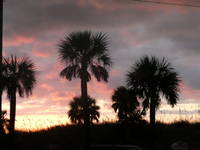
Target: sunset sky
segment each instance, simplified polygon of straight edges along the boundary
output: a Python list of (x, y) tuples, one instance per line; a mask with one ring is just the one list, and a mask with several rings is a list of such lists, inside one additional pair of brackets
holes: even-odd
[[(146, 3), (134, 2), (130, 0), (19, 0), (6, 0), (4, 3), (4, 39), (3, 56), (10, 56), (12, 53), (19, 57), (24, 56), (29, 56), (34, 62), (38, 71), (37, 76), (37, 85), (34, 90), (32, 96), (28, 98), (17, 98), (17, 127), (29, 129), (36, 124), (37, 128), (44, 127), (59, 123), (63, 124), (68, 121), (67, 114), (69, 101), (75, 96), (80, 95), (80, 80), (74, 80), (70, 82), (60, 78), (59, 73), (63, 67), (58, 58), (58, 48), (57, 44), (63, 39), (64, 35), (68, 34), (73, 31), (77, 31), (90, 30), (95, 32), (102, 31), (109, 35), (110, 50), (112, 59), (114, 63), (110, 73), (109, 83), (98, 83), (94, 78), (88, 85), (89, 95), (97, 99), (97, 103), (101, 108), (101, 112), (102, 120), (112, 120), (116, 118), (111, 107), (111, 96), (115, 88), (125, 84), (125, 76), (131, 65), (142, 56), (147, 54), (161, 57), (165, 57), (170, 61), (182, 78), (181, 91), (179, 106), (173, 110), (168, 107), (164, 101), (162, 109), (165, 114), (178, 114), (181, 108), (189, 113), (197, 113), (200, 102), (200, 31), (200, 8), (180, 7), (176, 6), (156, 5)], [(4, 94), (3, 108), (9, 111), (9, 102)], [(190, 4), (191, 0), (179, 0), (178, 2)], [(174, 2), (174, 0), (164, 0), (170, 2)], [(193, 4), (200, 4), (194, 1)]]

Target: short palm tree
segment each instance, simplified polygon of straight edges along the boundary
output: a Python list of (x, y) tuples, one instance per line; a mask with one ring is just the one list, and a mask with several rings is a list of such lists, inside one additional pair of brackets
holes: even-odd
[[(73, 32), (70, 34), (65, 36), (64, 40), (61, 41), (59, 45), (59, 53), (61, 60), (65, 65), (65, 68), (61, 71), (60, 76), (65, 78), (70, 81), (74, 78), (78, 78), (81, 79), (81, 95), (83, 99), (87, 100), (88, 95), (87, 88), (87, 84), (91, 79), (91, 75), (94, 75), (97, 80), (99, 81), (103, 80), (103, 81), (107, 82), (108, 80), (109, 75), (108, 70), (111, 66), (112, 63), (110, 58), (108, 46), (108, 40), (107, 35), (101, 32), (100, 33), (92, 34), (93, 33), (89, 31), (86, 31), (82, 32)], [(88, 107), (86, 102), (84, 108), (85, 114), (85, 118), (84, 120), (85, 124), (89, 123), (88, 113), (87, 111)]]
[(11, 58), (6, 58), (3, 60), (5, 65), (6, 65), (6, 71), (4, 71), (4, 74), (6, 78), (6, 86), (7, 96), (10, 101), (10, 134), (14, 134), (15, 125), (16, 107), (16, 94), (18, 93), (20, 97), (28, 96), (32, 94), (32, 91), (35, 85), (36, 81), (35, 75), (36, 73), (34, 64), (28, 57), (24, 58), (17, 58), (13, 56), (9, 57)]
[(139, 103), (136, 96), (132, 90), (130, 90), (123, 86), (119, 86), (114, 92), (112, 96), (112, 100), (113, 102), (112, 107), (114, 110), (114, 111), (118, 113), (118, 117), (120, 122), (129, 121), (131, 120), (134, 121), (138, 120), (140, 118), (141, 120), (141, 116), (139, 112)]
[[(70, 102), (70, 110), (68, 111), (68, 115), (72, 123), (78, 124), (80, 125), (84, 123), (84, 106), (85, 100), (80, 97), (74, 97), (73, 101)], [(100, 107), (96, 105), (96, 103), (95, 99), (94, 99), (90, 97), (87, 98), (88, 111), (90, 123), (90, 125), (93, 121), (94, 119), (97, 123), (99, 121), (98, 118), (100, 117), (100, 113), (97, 111), (101, 108)]]
[(161, 96), (163, 96), (171, 106), (174, 106), (177, 102), (179, 98), (179, 88), (180, 78), (173, 67), (171, 65), (165, 58), (161, 59), (151, 56), (153, 57), (144, 56), (132, 66), (130, 70), (127, 75), (127, 83), (128, 87), (129, 87), (136, 92), (138, 96), (144, 100), (143, 102), (144, 110), (150, 108), (150, 123), (153, 127), (155, 124), (155, 116), (156, 108), (158, 108), (161, 101)]

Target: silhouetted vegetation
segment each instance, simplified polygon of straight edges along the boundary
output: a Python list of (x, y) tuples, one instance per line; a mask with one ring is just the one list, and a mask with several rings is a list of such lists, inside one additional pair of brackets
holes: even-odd
[(119, 86), (114, 92), (112, 96), (112, 100), (113, 102), (112, 107), (118, 115), (119, 121), (120, 122), (137, 122), (142, 120), (142, 113), (139, 106), (139, 102), (138, 101), (135, 93), (133, 92), (135, 91), (130, 90), (123, 86)]
[(81, 97), (85, 102), (83, 108), (84, 114), (85, 136), (85, 145), (87, 146), (89, 142), (90, 126), (89, 107), (87, 102), (88, 96), (87, 84), (91, 79), (91, 75), (95, 75), (94, 76), (97, 80), (98, 81), (103, 81), (107, 82), (108, 80), (109, 75), (108, 71), (111, 66), (112, 63), (110, 57), (108, 46), (108, 39), (107, 35), (101, 32), (93, 34), (92, 32), (88, 31), (84, 31), (82, 32), (73, 32), (68, 35), (65, 36), (63, 40), (59, 43), (59, 55), (62, 62), (64, 63), (65, 67), (60, 73), (60, 76), (65, 78), (70, 81), (74, 78), (78, 78), (81, 79)]
[(143, 109), (144, 113), (149, 107), (150, 109), (150, 117), (151, 133), (152, 137), (150, 138), (151, 144), (152, 142), (151, 149), (151, 150), (155, 150), (155, 137), (156, 139), (155, 131), (156, 133), (155, 126), (155, 118), (156, 110), (159, 106), (161, 102), (161, 97), (165, 97), (165, 98), (169, 104), (173, 107), (177, 102), (179, 98), (179, 87), (180, 79), (178, 75), (174, 69), (171, 65), (165, 58), (161, 59), (161, 60), (157, 58), (152, 56), (153, 57), (144, 56), (132, 66), (130, 70), (127, 75), (127, 86), (133, 90), (137, 95), (140, 99), (143, 99)]
[(136, 93), (139, 98), (143, 99), (143, 107), (145, 112), (149, 107), (150, 109), (150, 124), (153, 125), (155, 124), (155, 114), (161, 102), (161, 97), (164, 97), (167, 101), (172, 107), (176, 104), (179, 98), (179, 88), (180, 78), (173, 67), (172, 66), (165, 58), (161, 59), (155, 58), (157, 57), (152, 57), (144, 56), (132, 66), (130, 70), (127, 75), (127, 85)]
[[(68, 113), (69, 119), (70, 117), (71, 122), (79, 125), (83, 125), (84, 121), (84, 106), (85, 100), (80, 97), (75, 97), (70, 103), (70, 109)], [(90, 124), (94, 123), (92, 122), (94, 121), (98, 122), (99, 121), (98, 118), (100, 117), (100, 113), (98, 112), (100, 108), (100, 107), (96, 105), (96, 100), (90, 97), (88, 97), (86, 102), (88, 106), (88, 110), (87, 110), (88, 112)]]
[(7, 111), (3, 110), (5, 111), (2, 111), (1, 118), (2, 122), (3, 132), (4, 134), (8, 133), (9, 129), (9, 119), (5, 116), (7, 115)]
[[(79, 150), (82, 145), (83, 140), (84, 136), (82, 128), (80, 126), (70, 125), (65, 126), (58, 126), (36, 132), (16, 132), (16, 146), (15, 144), (16, 149), (23, 150), (31, 149), (32, 150), (48, 150), (52, 149), (52, 147), (56, 150), (61, 150), (65, 149), (72, 150)], [(150, 135), (149, 125), (144, 123), (142, 124), (132, 124), (127, 135), (124, 131), (125, 130), (120, 124), (112, 123), (105, 123), (103, 124), (97, 124), (92, 126), (91, 133), (91, 144), (124, 144), (137, 145), (141, 147), (145, 150), (149, 150), (151, 134)], [(157, 123), (156, 138), (155, 144), (156, 150), (170, 150), (171, 144), (178, 140), (181, 140), (187, 142), (190, 150), (197, 150), (200, 146), (199, 140), (200, 140), (200, 125), (199, 123), (190, 123), (183, 121), (179, 122), (170, 124)], [(123, 137), (127, 136), (127, 138)]]
[(9, 58), (5, 58), (3, 62), (3, 63), (5, 66), (5, 68), (2, 73), (5, 78), (6, 83), (4, 89), (6, 90), (7, 96), (10, 101), (10, 126), (9, 124), (10, 129), (10, 131), (9, 129), (10, 134), (14, 134), (15, 125), (16, 107), (16, 94), (18, 93), (20, 97), (28, 96), (32, 94), (32, 91), (34, 87), (36, 82), (35, 73), (36, 73), (34, 64), (33, 63), (28, 57), (24, 58), (19, 58), (12, 56)]
[[(108, 46), (108, 39), (107, 35), (101, 32), (93, 34), (93, 33), (89, 31), (85, 31), (83, 32), (73, 32), (68, 35), (65, 36), (63, 40), (59, 43), (59, 54), (61, 61), (65, 64), (65, 68), (61, 71), (60, 76), (65, 78), (70, 81), (74, 78), (78, 78), (81, 79), (81, 97), (87, 101), (88, 93), (87, 88), (87, 84), (91, 79), (91, 75), (95, 75), (93, 76), (99, 81), (103, 80), (103, 81), (107, 82), (108, 80), (109, 75), (108, 70), (111, 66), (112, 63), (110, 57)], [(85, 117), (84, 122), (87, 125), (85, 126), (89, 125), (88, 105), (85, 101), (84, 109), (85, 113)]]

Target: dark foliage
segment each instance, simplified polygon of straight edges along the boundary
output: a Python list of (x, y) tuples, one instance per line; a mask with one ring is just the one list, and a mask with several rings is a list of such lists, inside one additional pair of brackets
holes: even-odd
[[(68, 115), (72, 123), (78, 124), (81, 125), (84, 123), (84, 108), (85, 100), (80, 97), (75, 97), (70, 103), (70, 109), (68, 113)], [(96, 105), (96, 103), (95, 99), (94, 99), (90, 97), (88, 97), (87, 100), (88, 112), (90, 124), (94, 123), (92, 122), (94, 121), (98, 122), (99, 121), (98, 118), (100, 117), (100, 113), (98, 112), (100, 108), (100, 107)]]
[(112, 103), (113, 101), (112, 108), (113, 108), (116, 113), (117, 111), (118, 117), (120, 122), (137, 122), (141, 120), (142, 118), (142, 114), (139, 107), (139, 103), (135, 94), (134, 91), (130, 90), (123, 86), (119, 86), (114, 92), (112, 96)]
[(179, 98), (179, 88), (180, 78), (173, 67), (172, 66), (165, 58), (159, 59), (155, 57), (152, 57), (144, 56), (132, 66), (130, 70), (127, 75), (127, 86), (131, 88), (132, 90), (136, 92), (138, 97), (143, 99), (143, 103), (144, 113), (150, 106), (150, 117), (151, 123), (155, 122), (155, 109), (159, 107), (161, 101), (161, 97), (164, 97), (171, 106), (174, 106), (177, 102)]

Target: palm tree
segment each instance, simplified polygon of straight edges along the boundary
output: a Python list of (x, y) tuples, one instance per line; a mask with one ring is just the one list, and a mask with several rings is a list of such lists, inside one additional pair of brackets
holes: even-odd
[(35, 75), (36, 73), (34, 64), (28, 57), (24, 58), (18, 58), (11, 56), (11, 58), (8, 58), (4, 59), (4, 64), (6, 65), (6, 69), (4, 73), (7, 82), (6, 85), (7, 96), (10, 101), (10, 129), (9, 131), (12, 136), (14, 133), (15, 125), (16, 105), (16, 94), (18, 93), (20, 97), (29, 96), (32, 94), (32, 91), (35, 85), (36, 81)]
[[(72, 123), (78, 124), (80, 125), (84, 123), (84, 106), (85, 100), (80, 97), (75, 97), (74, 96), (73, 101), (70, 102), (70, 110), (68, 111), (68, 115)], [(90, 97), (87, 98), (88, 111), (90, 123), (90, 125), (93, 121), (94, 119), (97, 123), (99, 121), (98, 118), (100, 117), (100, 113), (97, 111), (101, 108), (100, 107), (96, 105), (96, 103), (95, 99), (94, 99)]]
[(141, 114), (139, 110), (139, 103), (135, 94), (132, 90), (130, 90), (123, 86), (119, 86), (114, 92), (112, 96), (112, 100), (113, 102), (112, 107), (114, 110), (114, 111), (118, 113), (118, 117), (120, 122), (129, 121), (136, 121), (140, 119), (141, 119)]
[(128, 87), (129, 87), (136, 92), (139, 97), (143, 99), (143, 103), (144, 111), (146, 111), (149, 107), (150, 109), (150, 123), (153, 127), (155, 124), (155, 117), (156, 109), (159, 107), (161, 100), (162, 95), (172, 107), (176, 104), (179, 98), (179, 88), (180, 78), (173, 67), (171, 65), (165, 58), (159, 59), (155, 57), (151, 56), (153, 57), (144, 56), (132, 66), (130, 70), (127, 75), (127, 83)]
[[(61, 61), (65, 64), (65, 68), (61, 71), (60, 76), (65, 78), (70, 81), (74, 78), (78, 78), (81, 79), (81, 97), (87, 101), (88, 94), (87, 89), (87, 84), (91, 79), (91, 75), (94, 75), (97, 80), (99, 81), (103, 80), (103, 81), (107, 82), (109, 77), (108, 70), (111, 66), (112, 63), (110, 58), (108, 46), (108, 39), (107, 35), (101, 32), (100, 33), (92, 34), (93, 33), (89, 31), (86, 31), (82, 32), (73, 32), (68, 35), (65, 36), (64, 40), (62, 40), (59, 44), (59, 53)], [(87, 103), (84, 103), (85, 118), (84, 121), (85, 125), (89, 124), (88, 112), (87, 111), (88, 108)]]

